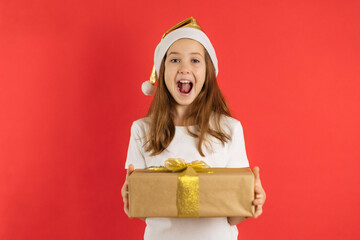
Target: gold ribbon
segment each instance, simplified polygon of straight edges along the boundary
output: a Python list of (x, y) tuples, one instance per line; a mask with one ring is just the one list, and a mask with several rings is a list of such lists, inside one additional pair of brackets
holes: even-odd
[(184, 159), (178, 158), (169, 158), (169, 159), (165, 161), (164, 167), (150, 167), (145, 170), (147, 171), (166, 172), (179, 172), (184, 170), (189, 167), (191, 167), (197, 172), (202, 172), (205, 170), (210, 168), (204, 161), (200, 161), (198, 160), (188, 163), (186, 163)]
[(177, 158), (172, 158), (165, 161), (165, 167), (160, 167), (150, 168), (147, 170), (155, 171), (178, 172), (183, 171), (178, 174), (177, 181), (177, 203), (178, 217), (199, 217), (199, 180), (197, 172), (210, 167), (205, 162), (196, 160), (190, 163), (186, 163), (183, 159)]
[(187, 169), (179, 174), (177, 178), (177, 203), (178, 217), (199, 217), (199, 179), (197, 174), (192, 167), (188, 167)]
[(188, 163), (186, 163), (183, 159), (177, 158), (171, 158), (165, 161), (165, 167), (169, 170), (173, 172), (177, 172), (182, 171), (188, 168), (188, 167), (192, 167), (195, 171), (206, 168), (210, 168), (209, 167), (204, 161), (200, 161), (198, 160)]

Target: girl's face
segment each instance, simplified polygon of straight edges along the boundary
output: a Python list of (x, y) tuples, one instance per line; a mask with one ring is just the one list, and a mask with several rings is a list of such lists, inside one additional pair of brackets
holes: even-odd
[(190, 39), (179, 39), (171, 45), (167, 52), (165, 63), (165, 84), (168, 90), (178, 105), (185, 106), (190, 105), (199, 94), (204, 84), (206, 75), (205, 52), (204, 47), (197, 41)]

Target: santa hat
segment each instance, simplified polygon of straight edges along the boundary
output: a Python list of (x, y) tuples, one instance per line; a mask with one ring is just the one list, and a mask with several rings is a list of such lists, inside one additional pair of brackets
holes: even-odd
[(176, 41), (180, 39), (186, 38), (195, 40), (202, 44), (209, 54), (215, 69), (216, 75), (218, 74), (218, 64), (216, 54), (214, 49), (209, 39), (206, 35), (202, 30), (202, 29), (194, 18), (191, 17), (179, 23), (164, 33), (160, 42), (157, 46), (155, 50), (154, 59), (154, 65), (150, 76), (150, 80), (146, 81), (142, 84), (142, 90), (145, 95), (152, 95), (155, 91), (155, 87), (154, 85), (158, 78), (161, 63), (169, 47)]

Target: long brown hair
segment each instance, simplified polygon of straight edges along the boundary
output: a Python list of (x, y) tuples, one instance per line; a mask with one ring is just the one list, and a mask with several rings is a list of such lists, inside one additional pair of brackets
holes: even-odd
[[(206, 72), (205, 81), (202, 89), (196, 98), (187, 109), (185, 116), (185, 124), (188, 134), (194, 137), (198, 138), (197, 148), (201, 156), (205, 156), (202, 149), (202, 145), (212, 136), (220, 140), (222, 144), (232, 139), (221, 127), (220, 122), (222, 115), (230, 116), (230, 111), (223, 95), (221, 92), (216, 80), (215, 70), (210, 57), (205, 48), (205, 54)], [(176, 103), (165, 85), (165, 77), (164, 79), (166, 53), (160, 67), (158, 86), (147, 115), (151, 120), (145, 150), (153, 156), (159, 154), (169, 146), (175, 134), (175, 127), (173, 119), (173, 112)], [(195, 124), (195, 131), (190, 131), (189, 126)], [(213, 120), (210, 128), (210, 118)]]

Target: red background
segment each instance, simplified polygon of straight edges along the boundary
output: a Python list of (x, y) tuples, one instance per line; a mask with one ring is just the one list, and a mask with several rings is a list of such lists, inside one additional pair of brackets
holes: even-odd
[(268, 196), (263, 215), (258, 220), (251, 219), (239, 225), (239, 239), (360, 239), (359, 217), (360, 209), (359, 177), (360, 97), (360, 1), (281, 0), (265, 1), (254, 0), (234, 1), (130, 1), (108, 0), (98, 1), (0, 0), (0, 240), (41, 239), (142, 239), (145, 224), (137, 219), (129, 220), (124, 214), (120, 191), (125, 175), (124, 166), (132, 121), (145, 115), (152, 99), (141, 94), (140, 85), (150, 75), (154, 50), (164, 31), (189, 16), (196, 17), (212, 41), (218, 54), (220, 70), (218, 80), (235, 117), (243, 123), (248, 156), (251, 166), (260, 165), (262, 181)]

